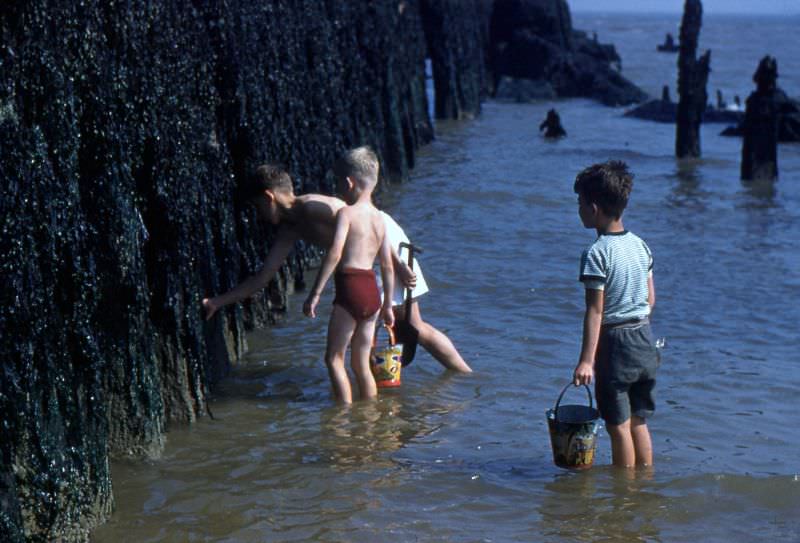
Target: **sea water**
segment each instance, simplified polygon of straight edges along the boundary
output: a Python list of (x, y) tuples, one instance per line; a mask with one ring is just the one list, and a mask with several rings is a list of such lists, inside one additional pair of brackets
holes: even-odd
[[(424, 318), (447, 333), (476, 372), (471, 375), (448, 375), (423, 349), (404, 371), (402, 389), (382, 394), (379, 401), (343, 408), (332, 403), (324, 362), (325, 316), (312, 321), (300, 314), (304, 292), (294, 296), (284, 323), (249, 335), (250, 351), (243, 364), (218, 388), (212, 408), (217, 418), (170, 432), (163, 460), (147, 463), (116, 463), (112, 466), (116, 510), (110, 522), (96, 531), (95, 541), (363, 542), (780, 541), (800, 541), (800, 400), (800, 308), (800, 145), (780, 145), (780, 180), (774, 184), (744, 184), (739, 179), (740, 140), (720, 137), (721, 124), (702, 128), (703, 159), (687, 162), (674, 160), (674, 126), (623, 118), (621, 109), (606, 108), (585, 99), (528, 104), (486, 102), (482, 116), (471, 122), (438, 124), (438, 140), (423, 150), (409, 183), (392, 190), (382, 203), (425, 251), (420, 258), (431, 292), (419, 300)], [(657, 304), (652, 319), (655, 334), (666, 338), (657, 386), (657, 413), (651, 420), (656, 469), (629, 474), (610, 468), (610, 441), (601, 433), (594, 468), (579, 474), (553, 466), (545, 413), (570, 377), (579, 353), (584, 294), (577, 280), (579, 254), (595, 237), (579, 223), (572, 181), (581, 167), (610, 158), (626, 160), (637, 176), (624, 225), (647, 241), (654, 252)], [(780, 84), (791, 96), (800, 95), (800, 42), (795, 38), (799, 19), (708, 17), (702, 30), (701, 48), (713, 48), (710, 95), (719, 87), (729, 102), (735, 93), (745, 99), (759, 58), (768, 53), (778, 57)], [(676, 57), (655, 52), (666, 31), (677, 35), (679, 16), (577, 15), (575, 25), (618, 45), (626, 75), (656, 97), (664, 83), (674, 88)], [(569, 137), (553, 143), (542, 140), (536, 129), (550, 107), (557, 107)], [(584, 402), (586, 396), (575, 390), (564, 401)]]

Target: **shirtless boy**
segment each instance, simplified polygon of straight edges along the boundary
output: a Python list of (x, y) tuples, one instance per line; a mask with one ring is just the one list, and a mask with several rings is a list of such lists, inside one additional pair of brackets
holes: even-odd
[(227, 305), (247, 299), (266, 286), (278, 270), (298, 240), (303, 240), (324, 249), (328, 248), (333, 241), (337, 212), (345, 206), (344, 202), (338, 198), (316, 194), (310, 194), (298, 196), (294, 194), (292, 181), (288, 173), (278, 166), (266, 164), (261, 166), (256, 170), (251, 189), (250, 200), (256, 208), (260, 220), (279, 227), (277, 235), (261, 270), (224, 294), (203, 300), (206, 319), (210, 319), (218, 310)]
[[(379, 313), (389, 327), (393, 325), (392, 299), (394, 283), (391, 249), (385, 233), (383, 218), (370, 199), (377, 183), (379, 166), (375, 153), (367, 147), (360, 147), (347, 152), (333, 167), (340, 193), (345, 194), (349, 205), (340, 209), (336, 217), (336, 229), (332, 241), (304, 307), (304, 313), (313, 318), (322, 292), (330, 277), (334, 275), (336, 293), (329, 323), (325, 359), (336, 398), (343, 403), (352, 403), (352, 390), (344, 362), (347, 347), (351, 345), (351, 366), (356, 377), (361, 399), (377, 397), (377, 387), (369, 366), (369, 358), (375, 326)], [(372, 267), (377, 257), (380, 263), (384, 300), (383, 304)]]

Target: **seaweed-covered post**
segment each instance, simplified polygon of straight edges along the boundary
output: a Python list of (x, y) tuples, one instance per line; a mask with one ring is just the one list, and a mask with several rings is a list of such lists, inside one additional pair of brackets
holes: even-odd
[(486, 66), (484, 56), (486, 33), (482, 25), (485, 4), (475, 0), (455, 2), (448, 0), (422, 0), (419, 4), (421, 17), (428, 50), (432, 65), (435, 94), (435, 116), (439, 119), (465, 119), (472, 118), (480, 114), (481, 102), (486, 90), (487, 83)]
[(676, 156), (680, 158), (701, 156), (700, 135), (699, 131), (708, 98), (706, 88), (710, 67), (710, 51), (708, 51), (697, 60), (696, 56), (699, 35), (702, 24), (702, 5), (700, 0), (686, 0), (680, 31), (680, 48), (678, 60), (678, 87), (679, 101), (677, 111), (676, 138)]
[(741, 169), (741, 179), (746, 180), (774, 180), (778, 178), (777, 149), (779, 129), (780, 108), (777, 97), (777, 61), (773, 57), (764, 56), (752, 78), (758, 88), (746, 99), (746, 111), (743, 123), (743, 139)]

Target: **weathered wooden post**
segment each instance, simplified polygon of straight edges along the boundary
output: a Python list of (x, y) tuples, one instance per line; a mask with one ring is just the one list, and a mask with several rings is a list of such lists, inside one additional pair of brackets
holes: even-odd
[(746, 99), (746, 111), (743, 125), (743, 139), (741, 169), (741, 179), (746, 180), (774, 180), (778, 178), (777, 149), (779, 132), (780, 106), (778, 98), (777, 79), (778, 75), (777, 62), (773, 57), (764, 56), (752, 78), (758, 88)]
[(679, 101), (677, 110), (676, 137), (676, 156), (680, 158), (701, 156), (700, 135), (699, 131), (708, 98), (706, 88), (710, 67), (710, 50), (697, 60), (696, 55), (699, 35), (702, 24), (702, 5), (700, 0), (686, 0), (680, 31), (680, 47), (678, 61), (678, 87)]

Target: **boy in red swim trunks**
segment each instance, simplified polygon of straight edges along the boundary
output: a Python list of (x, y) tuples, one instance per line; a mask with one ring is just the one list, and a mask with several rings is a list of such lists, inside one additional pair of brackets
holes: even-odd
[[(378, 179), (379, 164), (375, 154), (368, 146), (349, 150), (334, 166), (340, 193), (346, 195), (348, 206), (341, 208), (336, 215), (336, 227), (333, 240), (304, 306), (304, 314), (314, 318), (322, 291), (333, 273), (336, 290), (333, 309), (329, 322), (325, 360), (337, 400), (346, 403), (352, 403), (352, 390), (344, 363), (347, 347), (351, 344), (351, 366), (356, 377), (361, 399), (377, 397), (377, 387), (369, 367), (369, 356), (376, 323), (379, 314), (389, 326), (393, 325), (392, 298), (394, 282), (391, 248), (385, 234), (385, 225), (379, 210), (372, 205), (371, 196)], [(380, 295), (372, 266), (379, 257), (385, 302), (381, 304)]]

